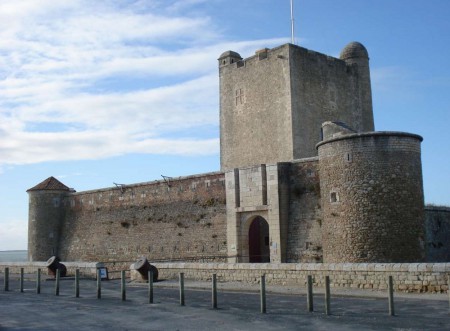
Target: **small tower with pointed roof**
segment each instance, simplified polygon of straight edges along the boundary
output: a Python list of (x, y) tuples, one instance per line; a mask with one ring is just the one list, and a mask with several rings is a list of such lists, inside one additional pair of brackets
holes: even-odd
[(54, 255), (58, 255), (58, 251), (61, 223), (63, 211), (61, 202), (63, 198), (70, 190), (69, 188), (54, 177), (50, 177), (37, 185), (27, 190), (29, 197), (28, 243), (28, 261), (45, 261), (50, 257)]

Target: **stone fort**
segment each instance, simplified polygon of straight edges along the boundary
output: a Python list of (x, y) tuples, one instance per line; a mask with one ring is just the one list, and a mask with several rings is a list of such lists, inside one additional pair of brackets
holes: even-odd
[(375, 131), (374, 125), (368, 52), (362, 44), (353, 41), (343, 49), (338, 59), (291, 44), (257, 51), (254, 56), (244, 59), (236, 52), (228, 51), (219, 56), (220, 98), (220, 145), (221, 171), (216, 172), (81, 192), (77, 192), (52, 177), (29, 189), (29, 217), (28, 252), (30, 261), (43, 261), (56, 254), (64, 261), (133, 261), (141, 255), (152, 261), (282, 262), (368, 263), (373, 262), (450, 262), (450, 207), (424, 206), (421, 158), (421, 137), (412, 133)]

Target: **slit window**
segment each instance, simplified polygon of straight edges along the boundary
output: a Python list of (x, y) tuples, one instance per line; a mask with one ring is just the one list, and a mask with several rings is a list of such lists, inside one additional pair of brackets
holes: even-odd
[(338, 192), (331, 192), (330, 195), (330, 201), (331, 203), (335, 203), (339, 202), (339, 197), (337, 193)]

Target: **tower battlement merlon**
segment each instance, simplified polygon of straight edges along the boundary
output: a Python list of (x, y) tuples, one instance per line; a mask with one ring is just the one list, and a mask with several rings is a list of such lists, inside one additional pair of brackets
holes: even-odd
[(320, 58), (331, 63), (339, 62), (343, 64), (347, 62), (345, 60), (328, 55), (315, 51), (296, 45), (288, 43), (276, 47), (257, 49), (253, 55), (243, 58), (239, 53), (230, 50), (223, 53), (218, 57), (219, 68), (228, 67), (227, 70), (244, 67), (247, 65), (255, 64), (262, 60), (268, 59), (285, 60), (289, 60), (289, 49), (296, 49), (301, 51), (306, 56), (316, 58)]

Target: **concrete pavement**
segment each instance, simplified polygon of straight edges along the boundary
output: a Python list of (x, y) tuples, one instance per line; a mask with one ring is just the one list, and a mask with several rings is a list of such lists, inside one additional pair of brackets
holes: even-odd
[(55, 282), (50, 280), (43, 281), (41, 294), (36, 294), (33, 276), (29, 276), (24, 284), (24, 293), (19, 292), (19, 282), (15, 279), (10, 280), (10, 291), (3, 292), (3, 278), (0, 279), (0, 330), (211, 330), (410, 330), (450, 330), (449, 305), (447, 295), (439, 294), (396, 294), (395, 302), (396, 316), (389, 317), (386, 293), (381, 292), (332, 289), (331, 316), (325, 316), (323, 295), (317, 289), (314, 298), (315, 311), (311, 313), (306, 311), (306, 299), (304, 288), (298, 287), (267, 286), (267, 314), (260, 314), (259, 286), (239, 283), (218, 283), (218, 310), (211, 309), (210, 283), (185, 280), (185, 306), (180, 306), (179, 299), (178, 282), (173, 280), (155, 283), (154, 304), (148, 304), (147, 284), (127, 282), (126, 301), (121, 301), (120, 280), (102, 281), (102, 299), (96, 299), (96, 284), (94, 280), (83, 279), (80, 283), (80, 298), (74, 298), (74, 279), (61, 280), (60, 295), (56, 297), (54, 289)]

